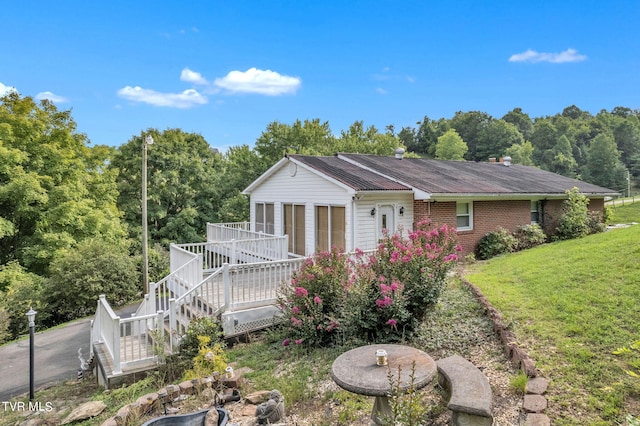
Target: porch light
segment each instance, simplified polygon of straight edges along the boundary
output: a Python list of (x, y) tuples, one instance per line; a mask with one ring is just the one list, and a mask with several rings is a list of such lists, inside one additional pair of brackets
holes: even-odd
[(375, 207), (371, 209), (370, 214), (371, 216), (375, 216), (376, 211)]
[(399, 213), (401, 216), (404, 215), (404, 210), (405, 212), (404, 206), (401, 206), (399, 210)]

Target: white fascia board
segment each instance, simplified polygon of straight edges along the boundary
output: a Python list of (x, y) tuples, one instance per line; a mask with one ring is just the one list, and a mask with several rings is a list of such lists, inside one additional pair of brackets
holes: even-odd
[(374, 173), (393, 181), (394, 181), (410, 188), (413, 190), (415, 200), (428, 200), (432, 198), (432, 194), (419, 189), (412, 185), (382, 173), (376, 170), (369, 167), (365, 166), (358, 162), (354, 160), (344, 157), (340, 154), (336, 155), (342, 160)]

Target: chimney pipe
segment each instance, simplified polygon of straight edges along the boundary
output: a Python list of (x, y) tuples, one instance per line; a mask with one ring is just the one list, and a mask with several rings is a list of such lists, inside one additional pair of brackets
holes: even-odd
[(403, 158), (405, 151), (404, 149), (399, 147), (395, 151), (395, 158), (400, 160), (403, 159)]

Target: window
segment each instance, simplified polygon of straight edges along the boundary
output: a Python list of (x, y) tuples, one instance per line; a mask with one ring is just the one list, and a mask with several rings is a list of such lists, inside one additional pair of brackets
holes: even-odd
[(300, 255), (305, 255), (305, 205), (283, 204), (284, 216), (284, 228), (285, 232), (288, 236), (289, 244), (289, 252)]
[(536, 224), (540, 223), (540, 205), (538, 201), (531, 201), (531, 222), (532, 224)]
[(469, 230), (473, 229), (472, 214), (472, 202), (456, 202), (456, 226), (458, 230)]
[(255, 232), (262, 232), (270, 234), (275, 234), (274, 219), (274, 203), (256, 203), (256, 215)]
[(345, 208), (336, 206), (316, 206), (316, 252), (327, 251), (332, 247), (341, 249), (345, 249)]

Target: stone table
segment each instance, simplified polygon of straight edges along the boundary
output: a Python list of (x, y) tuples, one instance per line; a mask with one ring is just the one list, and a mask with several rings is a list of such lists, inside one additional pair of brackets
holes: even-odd
[[(353, 393), (376, 397), (371, 416), (373, 425), (381, 425), (383, 417), (391, 415), (391, 409), (389, 405), (388, 398), (391, 388), (389, 373), (393, 376), (392, 381), (394, 385), (398, 380), (398, 368), (400, 368), (399, 389), (406, 391), (412, 387), (411, 379), (412, 367), (415, 361), (413, 388), (420, 389), (433, 380), (437, 372), (436, 362), (426, 353), (410, 346), (390, 344), (374, 344), (356, 348), (346, 352), (337, 357), (333, 363), (331, 372), (333, 380), (342, 388)], [(388, 366), (381, 366), (377, 365), (376, 351), (383, 349), (387, 352)]]

